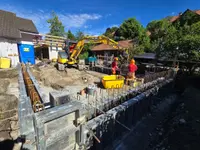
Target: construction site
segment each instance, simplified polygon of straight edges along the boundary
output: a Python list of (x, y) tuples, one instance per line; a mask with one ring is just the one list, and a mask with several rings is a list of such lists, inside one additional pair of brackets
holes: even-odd
[[(32, 39), (32, 45), (22, 44), (18, 45), (19, 53), (19, 63), (13, 64), (15, 58), (1, 58), (0, 83), (0, 149), (11, 150), (82, 150), (128, 150), (132, 149), (139, 150), (149, 150), (190, 149), (194, 150), (199, 149), (199, 114), (199, 88), (197, 84), (199, 78), (189, 78), (183, 75), (184, 70), (180, 69), (177, 64), (181, 65), (181, 62), (166, 62), (162, 61), (162, 65), (157, 62), (153, 64), (143, 60), (139, 59), (139, 57), (131, 58), (129, 54), (129, 47), (124, 46), (124, 41), (115, 41), (104, 35), (96, 36), (85, 36), (78, 40), (71, 40), (67, 38), (45, 34), (41, 34), (31, 33)], [(91, 54), (85, 59), (80, 57), (84, 50), (86, 44), (92, 44)], [(101, 45), (111, 47), (110, 51), (103, 52), (98, 49)], [(193, 140), (192, 144), (187, 143), (188, 139)], [(185, 136), (184, 140), (182, 139), (178, 140), (180, 136)]]
[[(57, 61), (38, 61), (35, 65), (21, 63), (17, 65), (19, 87), (18, 92), (18, 109), (19, 129), (20, 135), (25, 136), (25, 142), (22, 147), (26, 149), (46, 149), (50, 150), (59, 149), (108, 149), (114, 147), (114, 143), (132, 130), (135, 125), (145, 116), (149, 113), (153, 106), (158, 104), (168, 97), (172, 96), (171, 104), (174, 101), (173, 92), (165, 89), (172, 87), (172, 83), (176, 72), (168, 67), (163, 67), (145, 68), (145, 74), (139, 74), (134, 78), (126, 78), (128, 64), (122, 64), (120, 70), (117, 75), (112, 75), (112, 70), (109, 64), (110, 60), (115, 58), (98, 59), (92, 62), (87, 65), (81, 61), (77, 61), (78, 56), (83, 47), (83, 43), (92, 40), (92, 42), (103, 42), (114, 46), (120, 51), (124, 50), (117, 46), (117, 42), (113, 41), (106, 37), (102, 36), (98, 37), (87, 37), (77, 43), (70, 56), (69, 60), (60, 53), (65, 51), (58, 52), (58, 57)], [(42, 42), (47, 43), (47, 40), (38, 42)]]

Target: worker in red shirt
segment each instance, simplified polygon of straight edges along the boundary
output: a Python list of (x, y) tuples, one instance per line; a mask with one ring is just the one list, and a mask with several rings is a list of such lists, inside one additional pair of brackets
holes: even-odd
[(117, 64), (118, 59), (119, 58), (115, 57), (113, 62), (112, 63), (112, 74), (115, 75), (117, 70), (119, 69), (118, 66), (118, 62)]
[(135, 70), (136, 72), (138, 68), (135, 64), (135, 60), (133, 58), (130, 62), (130, 63), (128, 67), (129, 71), (128, 76), (129, 78), (134, 79), (135, 77)]

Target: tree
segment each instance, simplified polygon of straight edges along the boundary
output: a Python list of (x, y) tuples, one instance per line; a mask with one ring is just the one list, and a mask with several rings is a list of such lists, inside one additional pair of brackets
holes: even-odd
[(62, 23), (59, 19), (55, 12), (52, 12), (52, 18), (48, 20), (47, 19), (47, 23), (51, 24), (50, 25), (49, 27), (50, 29), (50, 35), (57, 36), (64, 36), (65, 34), (64, 27)]
[(190, 63), (191, 61), (194, 62), (200, 61), (200, 30), (199, 32), (200, 26), (200, 22), (198, 22), (191, 25), (186, 24), (181, 26), (180, 25), (177, 29), (177, 23), (176, 26), (170, 25), (166, 30), (165, 35), (163, 35), (162, 40), (159, 45), (156, 52), (158, 57), (164, 57), (168, 59), (175, 60), (181, 60), (187, 63), (185, 67), (189, 70), (189, 73), (193, 73), (194, 69), (198, 66), (196, 64), (192, 63)]
[(129, 19), (124, 21), (120, 27), (119, 28), (117, 32), (118, 32), (118, 36), (120, 37), (124, 37), (126, 39), (132, 39), (134, 43), (134, 46), (132, 47), (136, 48), (136, 47), (140, 49), (140, 51), (147, 51), (149, 49), (150, 45), (150, 40), (146, 30), (135, 18), (131, 18)]
[(142, 33), (143, 35), (145, 30), (142, 26), (135, 18), (131, 18), (129, 19), (124, 21), (120, 27), (119, 26), (119, 31), (121, 35), (122, 36), (126, 39), (135, 39), (133, 38), (138, 37), (142, 35)]
[(112, 28), (107, 28), (104, 34), (106, 36), (112, 39), (114, 39), (115, 32), (118, 30), (118, 27), (110, 27)]
[(163, 19), (161, 20), (155, 20), (151, 22), (147, 25), (147, 29), (150, 33), (151, 31), (150, 39), (151, 37), (151, 41), (156, 41), (164, 35), (169, 26), (171, 26), (171, 23), (167, 20), (169, 19)]
[(76, 40), (80, 40), (84, 37), (84, 33), (83, 32), (79, 30), (78, 32), (77, 30), (76, 36)]
[(75, 40), (75, 37), (73, 33), (69, 30), (68, 30), (67, 34), (66, 32), (68, 39), (73, 40)]

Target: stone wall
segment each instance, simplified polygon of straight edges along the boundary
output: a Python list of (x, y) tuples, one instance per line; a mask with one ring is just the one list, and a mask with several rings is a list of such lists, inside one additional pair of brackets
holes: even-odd
[(17, 87), (18, 82), (17, 77), (18, 77), (18, 73), (17, 69), (3, 69), (5, 70), (0, 70), (0, 141), (2, 144), (2, 141), (9, 140), (13, 141), (17, 139), (19, 135), (18, 116), (18, 95), (17, 90), (18, 92), (18, 85)]
[(12, 95), (4, 94), (0, 94), (0, 141), (2, 141), (6, 139), (13, 139), (15, 140), (18, 136), (18, 115), (17, 111), (18, 107), (18, 100), (16, 96)]

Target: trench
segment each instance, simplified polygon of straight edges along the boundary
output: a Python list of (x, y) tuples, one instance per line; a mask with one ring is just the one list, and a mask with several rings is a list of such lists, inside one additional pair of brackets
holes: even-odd
[(175, 93), (169, 93), (169, 95), (163, 98), (163, 101), (156, 105), (154, 109), (153, 107), (151, 112), (150, 112), (138, 122), (134, 128), (132, 128), (131, 132), (127, 133), (124, 137), (116, 142), (112, 148), (114, 150), (122, 150), (120, 149), (127, 150), (134, 149), (139, 150), (143, 150), (147, 149), (150, 144), (150, 141), (156, 136), (154, 132), (155, 129), (158, 124), (163, 121), (166, 116), (168, 116), (168, 115), (172, 109), (176, 108), (178, 103), (178, 95)]
[[(20, 102), (20, 111), (19, 113), (21, 125), (21, 134), (25, 134), (27, 138), (33, 144), (26, 144), (27, 147), (36, 147), (40, 150), (52, 150), (59, 145), (58, 150), (67, 149), (71, 150), (73, 148), (102, 150), (103, 149), (116, 149), (118, 145), (122, 145), (124, 144), (117, 141), (123, 142), (123, 138), (126, 142), (126, 136), (132, 133), (133, 129), (137, 127), (139, 121), (143, 120), (143, 117), (152, 112), (154, 107), (165, 102), (167, 106), (171, 104), (166, 100), (167, 96), (173, 94), (173, 80), (171, 77), (170, 72), (162, 72), (151, 77), (151, 81), (137, 88), (130, 89), (123, 92), (119, 98), (113, 99), (109, 99), (108, 103), (98, 108), (92, 107), (85, 108), (78, 100), (73, 100), (65, 104), (34, 113), (30, 108), (31, 104), (30, 98), (23, 94), (25, 89), (23, 82), (20, 82), (21, 93)], [(82, 124), (76, 124), (80, 119), (85, 117), (87, 112), (94, 113), (97, 108), (97, 111), (97, 116), (92, 116)], [(36, 90), (42, 99), (41, 92), (37, 83), (27, 69), (27, 71), (34, 84)], [(20, 73), (20, 80), (22, 80), (22, 73)], [(117, 105), (110, 105), (110, 101)], [(58, 123), (63, 121), (66, 126), (60, 123)], [(67, 140), (64, 143), (63, 139)], [(68, 120), (66, 123), (64, 119)]]
[[(173, 82), (168, 82), (159, 87), (158, 91), (155, 90), (157, 85), (130, 99), (118, 106), (108, 111), (104, 114), (97, 117), (87, 122), (87, 126), (91, 128), (101, 142), (99, 142), (95, 139), (91, 142), (88, 141), (88, 144), (91, 150), (99, 150), (104, 149), (108, 150), (113, 149), (143, 149), (145, 141), (149, 141), (145, 138), (147, 138), (150, 131), (154, 129), (155, 125), (162, 119), (164, 115), (166, 115), (176, 100), (177, 95), (174, 92), (173, 86)], [(141, 148), (137, 147), (137, 145), (143, 146)]]

